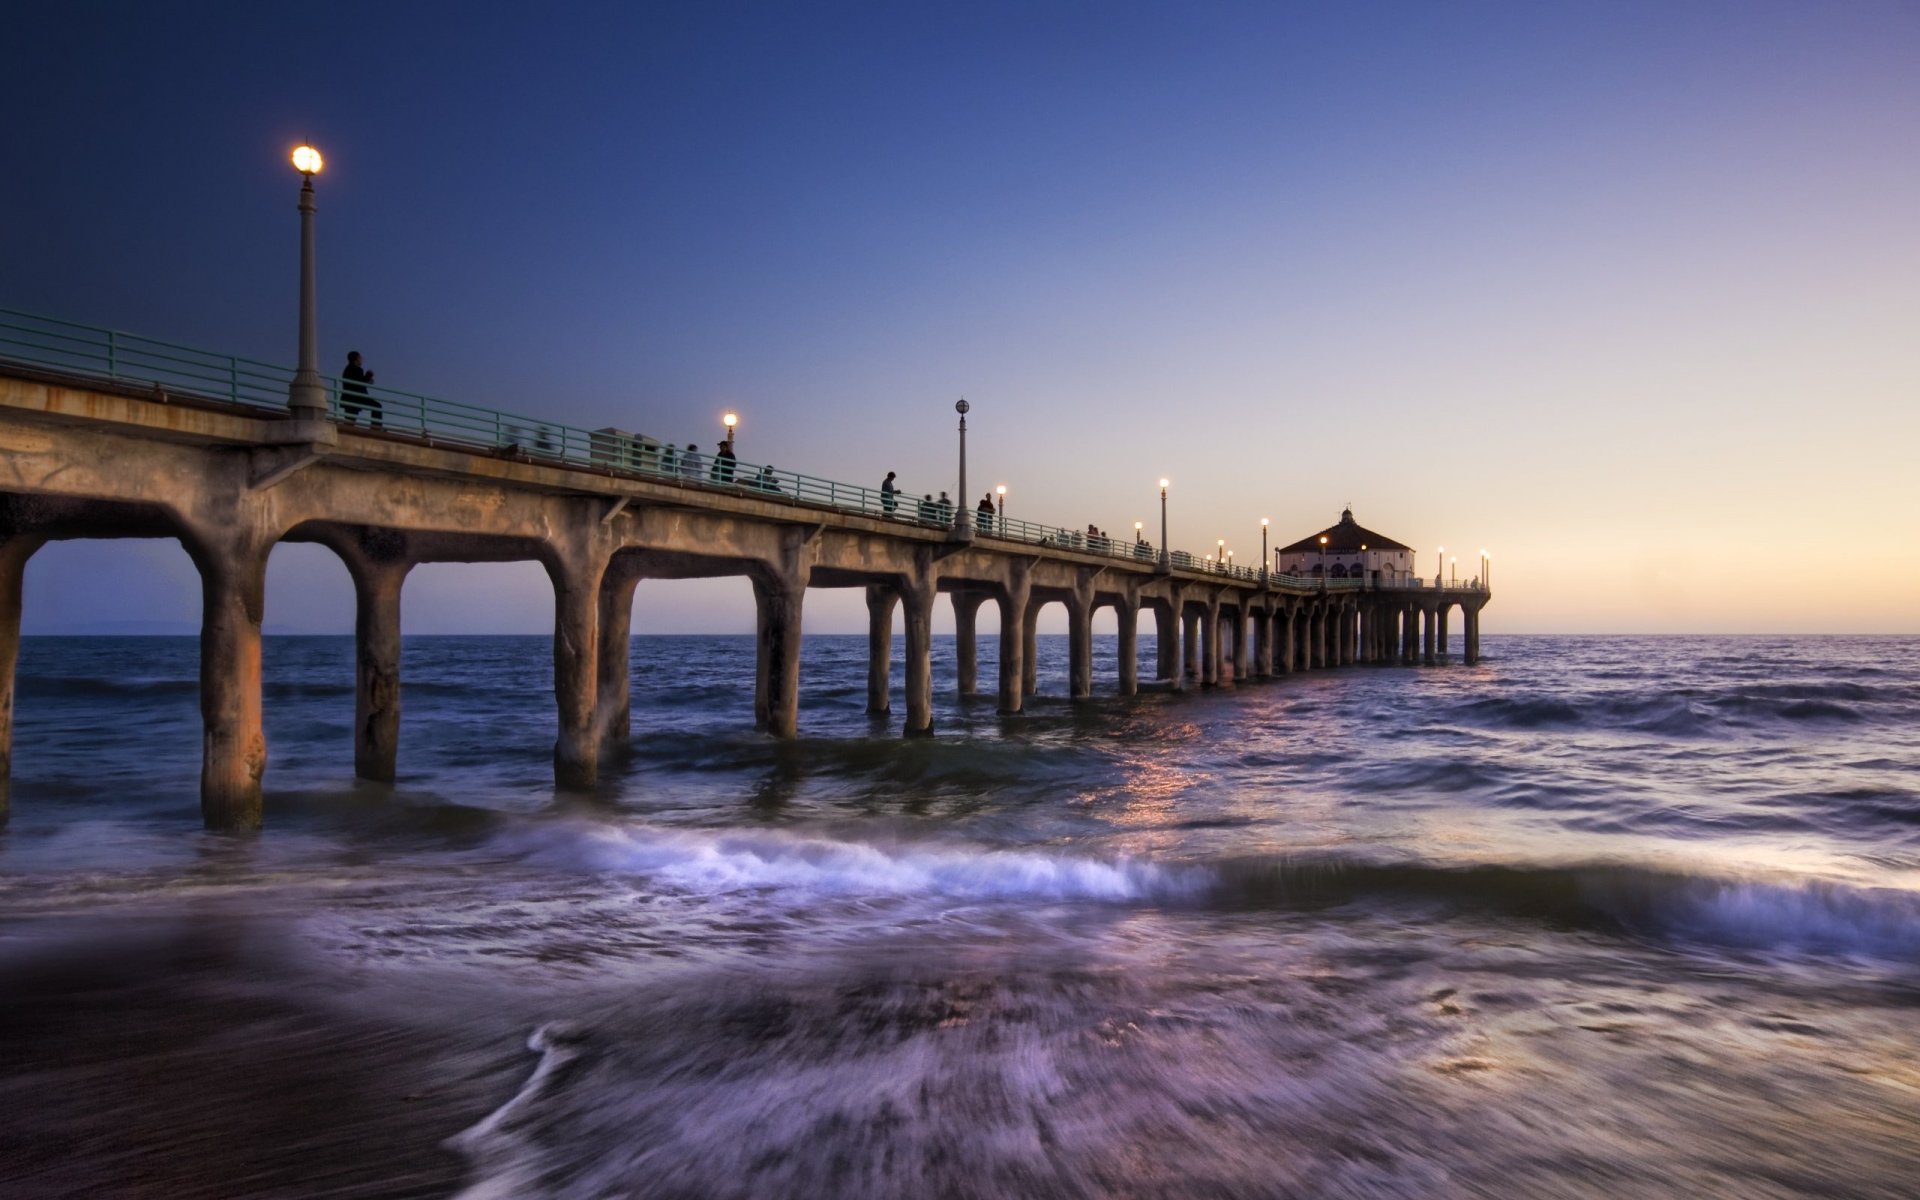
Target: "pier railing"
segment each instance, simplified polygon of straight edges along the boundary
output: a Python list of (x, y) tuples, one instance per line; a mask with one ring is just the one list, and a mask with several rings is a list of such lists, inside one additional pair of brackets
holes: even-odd
[[(891, 493), (760, 464), (691, 452), (638, 433), (611, 428), (590, 429), (373, 384), (322, 376), (332, 418), (345, 428), (359, 427), (413, 440), (699, 488), (718, 488), (936, 528), (952, 527), (957, 516), (952, 503), (904, 488)], [(68, 374), (161, 389), (173, 394), (284, 413), (295, 369), (10, 309), (0, 309), (0, 359)], [(1157, 563), (1159, 549), (1143, 541), (1013, 519), (968, 508), (963, 519), (978, 535), (1141, 563)], [(1260, 569), (1172, 551), (1171, 567), (1259, 583)], [(1325, 590), (1359, 590), (1364, 581), (1272, 574), (1266, 577), (1274, 585)]]

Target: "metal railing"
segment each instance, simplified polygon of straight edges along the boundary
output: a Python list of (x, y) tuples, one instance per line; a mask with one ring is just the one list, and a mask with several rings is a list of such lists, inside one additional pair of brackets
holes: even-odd
[[(686, 486), (726, 490), (936, 528), (952, 527), (956, 514), (951, 502), (902, 488), (892, 493), (748, 462), (692, 452), (638, 433), (611, 428), (591, 429), (324, 375), (330, 416), (344, 428), (360, 427), (439, 445), (458, 446), (522, 460), (568, 466)], [(294, 369), (9, 309), (0, 309), (0, 360), (116, 382), (157, 387), (175, 395), (285, 413)], [(977, 535), (1145, 564), (1158, 563), (1159, 551), (1150, 543), (969, 511), (966, 516)], [(1168, 556), (1172, 568), (1259, 583), (1260, 569), (1174, 551)], [(1363, 581), (1272, 574), (1266, 578), (1276, 586), (1336, 590), (1361, 588)]]

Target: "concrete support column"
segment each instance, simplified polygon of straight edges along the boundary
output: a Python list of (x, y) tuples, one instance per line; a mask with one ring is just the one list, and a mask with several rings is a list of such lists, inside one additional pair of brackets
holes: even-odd
[(546, 566), (555, 594), (554, 683), (559, 729), (554, 751), (555, 782), (558, 789), (585, 790), (596, 785), (600, 738), (596, 737), (595, 720), (598, 708), (598, 671), (601, 650), (600, 637), (601, 588), (610, 560), (603, 550), (581, 548), (558, 548)]
[(768, 572), (753, 576), (757, 622), (756, 689), (755, 726), (780, 739), (797, 737), (798, 697), (802, 640), (802, 614), (805, 591), (804, 574), (798, 571)]
[(1464, 642), (1464, 660), (1467, 665), (1477, 665), (1479, 658), (1479, 608), (1463, 606)]
[(1045, 605), (1041, 601), (1030, 599), (1026, 609), (1022, 630), (1024, 647), (1023, 652), (1023, 694), (1030, 698), (1037, 694), (1037, 615)]
[(869, 618), (869, 646), (867, 682), (867, 713), (877, 715), (890, 714), (890, 687), (893, 614), (898, 597), (891, 585), (867, 585), (865, 592)]
[(1153, 609), (1156, 627), (1156, 680), (1164, 682), (1176, 690), (1181, 661), (1180, 650), (1180, 623), (1176, 603), (1171, 602), (1164, 606), (1156, 604)]
[(1073, 699), (1086, 699), (1092, 696), (1092, 629), (1093, 597), (1092, 581), (1088, 578), (1081, 578), (1076, 584), (1067, 604), (1069, 621), (1070, 681), (1069, 695)]
[(1254, 616), (1254, 661), (1253, 672), (1257, 677), (1268, 678), (1273, 676), (1275, 659), (1273, 635), (1275, 616), (1271, 608), (1263, 608)]
[(1199, 613), (1186, 611), (1183, 606), (1181, 622), (1182, 628), (1182, 676), (1186, 686), (1200, 686), (1205, 682), (1201, 664), (1201, 618)]
[(1435, 643), (1438, 620), (1438, 614), (1436, 609), (1429, 607), (1422, 609), (1422, 618), (1424, 642), (1423, 662), (1429, 666), (1435, 665), (1436, 659)]
[(14, 534), (0, 539), (0, 824), (6, 820), (10, 805), (10, 775), (15, 686), (22, 604), (23, 573), (27, 560), (46, 540), (36, 535)]
[(1327, 651), (1329, 634), (1329, 613), (1324, 603), (1315, 607), (1310, 619), (1310, 644), (1311, 666), (1315, 668), (1325, 668), (1330, 664)]
[(1340, 621), (1341, 643), (1341, 665), (1352, 665), (1357, 659), (1358, 635), (1359, 631), (1357, 606), (1349, 604), (1343, 607)]
[(1442, 604), (1438, 611), (1437, 654), (1439, 659), (1443, 664), (1447, 659), (1449, 651), (1448, 629), (1451, 604)]
[(261, 676), (261, 627), (264, 611), (264, 578), (270, 545), (243, 537), (213, 537), (186, 539), (203, 581), (203, 619), (200, 642), (200, 690), (203, 736), (201, 800), (204, 825), (211, 830), (251, 830), (260, 827), (262, 815), (261, 784), (268, 756), (262, 721)]
[(1279, 636), (1280, 658), (1278, 666), (1281, 673), (1290, 674), (1296, 670), (1296, 615), (1295, 610), (1290, 603), (1277, 614), (1276, 630)]
[(1120, 696), (1135, 696), (1138, 691), (1138, 654), (1137, 643), (1139, 604), (1136, 597), (1128, 596), (1115, 606), (1118, 628), (1117, 641), (1119, 692)]
[(391, 783), (396, 777), (401, 705), (401, 591), (412, 564), (407, 561), (348, 560), (356, 595), (356, 678), (354, 772), (361, 779)]
[(1023, 711), (1026, 644), (1026, 615), (1030, 600), (1030, 587), (1026, 570), (1017, 567), (1010, 572), (1006, 593), (996, 597), (1000, 612), (998, 667), (999, 671), (999, 711), (1003, 714), (1015, 714)]
[(906, 737), (928, 736), (933, 732), (932, 699), (931, 640), (933, 612), (938, 592), (930, 578), (911, 582), (901, 588), (900, 595), (905, 621), (905, 684), (907, 715), (903, 732)]
[(1402, 628), (1402, 662), (1410, 666), (1417, 664), (1419, 647), (1419, 609), (1411, 605), (1406, 605), (1401, 612)]
[(1229, 619), (1231, 624), (1233, 657), (1233, 680), (1236, 685), (1246, 680), (1251, 672), (1251, 649), (1248, 636), (1250, 619), (1244, 600), (1233, 609), (1233, 614)]
[(978, 693), (977, 614), (986, 597), (981, 593), (955, 591), (951, 596), (955, 618), (955, 640), (957, 691), (961, 697), (973, 696)]
[(624, 744), (631, 736), (631, 638), (632, 608), (637, 585), (643, 579), (640, 570), (630, 562), (615, 560), (603, 577), (600, 592), (598, 623), (599, 643), (594, 726), (602, 746)]
[(1203, 684), (1214, 688), (1222, 684), (1222, 669), (1224, 658), (1221, 636), (1220, 604), (1218, 598), (1214, 597), (1208, 601), (1202, 620), (1201, 628)]

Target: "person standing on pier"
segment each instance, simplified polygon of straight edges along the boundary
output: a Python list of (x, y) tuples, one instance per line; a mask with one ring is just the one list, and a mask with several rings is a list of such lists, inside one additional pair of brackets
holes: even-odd
[(701, 479), (705, 462), (697, 450), (697, 444), (690, 443), (681, 461), (681, 473), (684, 478), (694, 481)]
[(995, 512), (995, 507), (992, 493), (988, 492), (976, 506), (976, 527), (981, 532), (991, 532), (993, 527)]
[(897, 504), (897, 488), (895, 484), (896, 473), (890, 470), (880, 486), (882, 501), (883, 514), (889, 516), (894, 514)]
[(357, 424), (357, 419), (362, 410), (370, 413), (370, 428), (383, 428), (383, 407), (381, 401), (369, 395), (367, 385), (374, 382), (374, 373), (363, 366), (361, 353), (356, 350), (349, 353), (346, 366), (341, 370), (341, 409), (349, 424)]
[(714, 459), (711, 476), (714, 482), (725, 485), (732, 483), (734, 479), (736, 460), (731, 437), (719, 444)]

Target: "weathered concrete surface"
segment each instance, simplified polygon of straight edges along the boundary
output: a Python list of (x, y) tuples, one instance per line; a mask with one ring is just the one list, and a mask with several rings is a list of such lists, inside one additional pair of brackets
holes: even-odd
[(1416, 615), (1427, 618), (1427, 660), (1448, 607), (1464, 607), (1467, 661), (1477, 661), (1481, 591), (1348, 591), (1290, 588), (984, 536), (956, 542), (945, 531), (728, 488), (650, 480), (352, 428), (307, 427), (266, 412), (0, 366), (0, 787), (8, 764), (22, 564), (44, 539), (99, 536), (178, 537), (202, 574), (202, 812), (210, 828), (258, 826), (267, 749), (261, 723), (260, 648), (266, 557), (279, 540), (324, 543), (345, 561), (356, 587), (355, 772), (372, 780), (395, 778), (401, 701), (399, 599), (409, 569), (422, 561), (539, 561), (555, 588), (556, 786), (593, 788), (602, 748), (630, 736), (630, 612), (638, 580), (745, 575), (755, 590), (758, 636), (754, 721), (776, 737), (797, 735), (803, 599), (809, 587), (865, 587), (871, 612), (869, 710), (887, 713), (892, 606), (903, 605), (907, 627), (906, 734), (932, 731), (931, 612), (939, 591), (954, 595), (961, 693), (977, 687), (976, 611), (990, 599), (1000, 610), (999, 709), (1018, 714), (1035, 688), (1035, 614), (1048, 602), (1069, 608), (1069, 696), (1092, 695), (1092, 613), (1110, 603), (1119, 615), (1120, 692), (1134, 692), (1139, 608), (1153, 611), (1160, 640), (1156, 676), (1171, 690), (1355, 660), (1391, 659), (1382, 613), (1405, 613), (1403, 657), (1416, 645)]
[(10, 791), (15, 683), (19, 645), (23, 576), (27, 560), (46, 540), (40, 536), (17, 534), (0, 539), (0, 822), (4, 822), (10, 810)]

